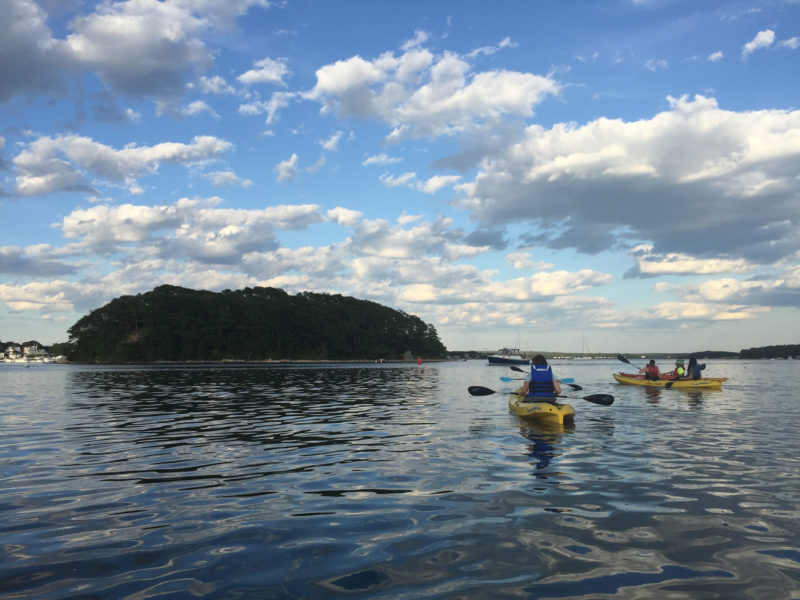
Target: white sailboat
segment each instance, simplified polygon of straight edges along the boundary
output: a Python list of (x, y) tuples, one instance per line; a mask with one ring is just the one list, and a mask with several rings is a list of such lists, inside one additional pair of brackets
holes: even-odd
[(592, 360), (592, 356), (588, 356), (589, 352), (588, 347), (585, 341), (584, 333), (582, 331), (582, 347), (581, 354), (576, 355), (572, 358), (575, 360)]

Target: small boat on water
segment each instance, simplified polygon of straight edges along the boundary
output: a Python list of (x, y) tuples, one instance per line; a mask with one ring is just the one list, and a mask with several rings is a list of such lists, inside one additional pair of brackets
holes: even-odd
[(509, 411), (516, 416), (546, 424), (554, 424), (563, 425), (565, 422), (570, 423), (574, 418), (575, 412), (573, 408), (570, 404), (560, 404), (548, 402), (525, 402), (525, 397), (514, 392), (509, 395)]
[(494, 354), (488, 357), (488, 363), (491, 365), (517, 365), (521, 364), (530, 365), (532, 360), (522, 356), (519, 349), (513, 348), (502, 348)]
[(694, 389), (699, 388), (721, 388), (723, 382), (718, 380), (713, 380), (704, 378), (696, 380), (650, 380), (628, 377), (615, 373), (612, 375), (618, 383), (628, 385), (634, 385), (650, 387), (688, 388)]
[[(628, 373), (620, 372), (619, 375), (623, 377), (635, 379), (643, 379), (645, 378), (644, 374), (636, 373)], [(724, 382), (729, 379), (726, 377), (701, 377), (701, 382), (706, 380)], [(675, 379), (675, 375), (661, 374), (660, 376), (661, 380), (667, 380), (667, 381)]]

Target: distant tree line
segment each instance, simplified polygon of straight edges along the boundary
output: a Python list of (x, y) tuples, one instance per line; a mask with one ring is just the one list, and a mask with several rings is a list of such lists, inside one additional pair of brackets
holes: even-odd
[(740, 351), (739, 357), (746, 359), (776, 358), (785, 359), (789, 357), (800, 357), (800, 344), (793, 344), (791, 345), (781, 345), (752, 348)]
[(119, 297), (83, 317), (69, 329), (68, 359), (77, 362), (139, 362), (291, 359), (302, 360), (362, 360), (399, 359), (410, 355), (431, 358), (445, 357), (446, 349), (439, 339), (436, 329), (415, 316), (373, 302), (344, 296), (306, 292), (290, 295), (281, 289), (260, 287), (218, 292), (201, 291), (168, 285), (162, 285), (147, 293)]

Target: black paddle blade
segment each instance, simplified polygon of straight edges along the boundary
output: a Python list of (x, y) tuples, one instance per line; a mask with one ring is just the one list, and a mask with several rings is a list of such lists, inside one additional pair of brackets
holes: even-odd
[(566, 385), (570, 387), (572, 390), (576, 391), (580, 391), (583, 389), (580, 385), (574, 384), (562, 383), (562, 385)]
[(620, 354), (617, 357), (619, 361), (629, 364), (631, 364), (629, 360), (625, 357)]
[(664, 385), (665, 389), (669, 389), (674, 385), (674, 381), (669, 381)]
[(497, 393), (492, 389), (481, 386), (468, 386), (468, 394), (475, 396), (485, 396)]
[(511, 366), (510, 369), (515, 371), (523, 373), (527, 373), (527, 371), (515, 366)]
[(595, 394), (583, 397), (584, 400), (597, 404), (601, 405), (608, 406), (612, 405), (614, 401), (614, 396), (606, 394)]

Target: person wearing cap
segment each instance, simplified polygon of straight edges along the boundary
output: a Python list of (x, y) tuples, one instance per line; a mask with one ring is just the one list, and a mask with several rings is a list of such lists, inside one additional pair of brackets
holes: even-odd
[(675, 368), (673, 371), (663, 374), (673, 376), (677, 379), (683, 377), (685, 374), (684, 363), (684, 359), (678, 359), (675, 363)]

